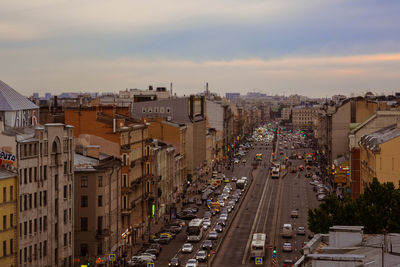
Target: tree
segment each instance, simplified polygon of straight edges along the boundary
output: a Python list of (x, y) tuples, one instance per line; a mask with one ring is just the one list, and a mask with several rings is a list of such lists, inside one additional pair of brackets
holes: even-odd
[(336, 195), (332, 195), (325, 199), (319, 208), (309, 209), (308, 214), (308, 219), (309, 229), (315, 233), (327, 233), (332, 225), (363, 225), (365, 233), (400, 232), (400, 186), (397, 190), (391, 182), (381, 184), (375, 177), (372, 182), (366, 188), (364, 193), (358, 199), (354, 200), (347, 195), (341, 202)]

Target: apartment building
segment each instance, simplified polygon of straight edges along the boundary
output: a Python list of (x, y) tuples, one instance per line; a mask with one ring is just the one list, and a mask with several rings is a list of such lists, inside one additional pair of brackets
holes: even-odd
[(360, 177), (361, 183), (360, 190), (360, 194), (363, 193), (364, 189), (368, 183), (370, 183), (375, 176), (379, 182), (392, 182), (396, 187), (400, 180), (400, 159), (399, 155), (400, 147), (400, 123), (397, 123), (374, 132), (363, 136), (360, 142), (360, 160), (361, 164), (360, 171)]
[(68, 266), (72, 265), (73, 245), (73, 180), (74, 176), (73, 167), (74, 145), (73, 126), (56, 123), (37, 126), (32, 134), (17, 135), (17, 153), (19, 180), (19, 266)]
[(151, 201), (153, 191), (152, 186), (152, 177), (150, 165), (151, 158), (146, 156), (146, 145), (148, 137), (148, 130), (147, 125), (133, 119), (129, 115), (129, 107), (101, 106), (83, 107), (65, 110), (65, 121), (70, 124), (76, 126), (74, 133), (76, 137), (79, 141), (85, 139), (88, 145), (100, 145), (99, 151), (102, 153), (115, 156), (121, 160), (121, 171), (120, 175), (121, 195), (121, 233), (127, 233), (120, 248), (120, 253), (125, 254), (128, 245), (133, 245), (137, 243), (138, 239), (143, 237), (148, 226), (149, 204)]
[(81, 146), (77, 147), (74, 159), (74, 170), (75, 174), (74, 183), (75, 192), (74, 197), (74, 252), (75, 258), (80, 260), (80, 264), (93, 263), (98, 259), (102, 262), (108, 262), (107, 254), (117, 254), (120, 245), (121, 215), (120, 203), (121, 191), (120, 180), (121, 162), (114, 157), (99, 152), (100, 146), (91, 145), (86, 147)]
[(284, 120), (290, 120), (291, 112), (292, 112), (292, 108), (288, 107), (284, 107), (286, 108), (282, 108), (281, 113), (281, 119)]
[(318, 109), (317, 107), (313, 107), (297, 106), (292, 109), (292, 120), (293, 126), (298, 127), (311, 127), (313, 124), (313, 117), (317, 115)]
[(0, 252), (0, 266), (18, 266), (17, 259), (18, 237), (17, 233), (18, 209), (17, 204), (18, 182), (18, 177), (17, 173), (8, 170), (8, 163), (2, 161), (7, 161), (7, 154), (1, 150), (0, 155), (1, 162), (0, 163), (0, 219), (2, 219), (2, 223), (0, 225), (0, 245), (2, 245), (2, 249)]

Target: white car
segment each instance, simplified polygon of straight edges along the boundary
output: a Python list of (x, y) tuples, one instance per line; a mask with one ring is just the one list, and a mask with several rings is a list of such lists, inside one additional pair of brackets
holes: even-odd
[(148, 253), (142, 253), (138, 256), (142, 256), (150, 258), (154, 261), (156, 260), (156, 255)]
[(182, 252), (185, 253), (191, 253), (193, 250), (193, 245), (189, 243), (185, 243), (182, 248)]
[(285, 242), (283, 245), (282, 251), (283, 250), (285, 252), (291, 252), (293, 251), (292, 244), (289, 242)]
[(243, 159), (242, 162), (244, 164), (247, 162), (246, 159)]
[(196, 259), (189, 259), (186, 265), (186, 267), (197, 267), (198, 265), (198, 263)]

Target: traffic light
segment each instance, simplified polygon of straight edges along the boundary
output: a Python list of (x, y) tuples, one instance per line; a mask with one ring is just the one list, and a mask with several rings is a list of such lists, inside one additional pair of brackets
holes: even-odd
[(275, 258), (276, 258), (276, 254), (278, 252), (276, 250), (276, 246), (274, 246), (272, 253), (272, 257)]
[(155, 204), (152, 204), (152, 217), (156, 216), (155, 215)]

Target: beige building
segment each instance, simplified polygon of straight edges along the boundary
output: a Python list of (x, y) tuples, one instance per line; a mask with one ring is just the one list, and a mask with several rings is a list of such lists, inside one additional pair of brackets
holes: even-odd
[(284, 120), (288, 120), (290, 119), (291, 111), (292, 113), (292, 108), (288, 107), (286, 107), (282, 109), (281, 112), (281, 119)]
[(360, 143), (361, 181), (360, 193), (362, 193), (368, 183), (370, 183), (375, 176), (379, 182), (392, 182), (396, 187), (399, 183), (400, 179), (400, 122), (362, 137)]
[(389, 111), (384, 110), (380, 111), (379, 110), (366, 120), (360, 124), (356, 124), (354, 129), (351, 130), (348, 137), (349, 139), (350, 163), (351, 175), (350, 174), (351, 190), (351, 197), (356, 198), (359, 196), (361, 183), (360, 185), (360, 148), (359, 143), (362, 137), (368, 134), (370, 134), (376, 131), (394, 124), (400, 120), (400, 111), (397, 110)]
[(292, 120), (293, 126), (298, 127), (311, 127), (313, 123), (313, 117), (317, 115), (318, 111), (319, 108), (315, 107), (309, 107), (297, 106), (292, 109)]
[(56, 124), (46, 124), (42, 126), (37, 126), (32, 134), (17, 135), (17, 146), (19, 182), (19, 266), (71, 266), (73, 251), (73, 182), (74, 178), (73, 167), (74, 146), (73, 127), (58, 123)]
[(75, 173), (74, 182), (74, 244), (74, 252), (75, 258), (80, 258), (80, 264), (85, 264), (88, 262), (94, 263), (96, 259), (100, 258), (100, 261), (108, 262), (107, 255), (111, 253), (118, 253), (118, 249), (120, 245), (121, 235), (120, 198), (121, 193), (120, 178), (121, 167), (120, 161), (111, 156), (99, 152), (99, 146), (92, 145), (84, 147), (77, 147), (74, 159), (74, 169)]

